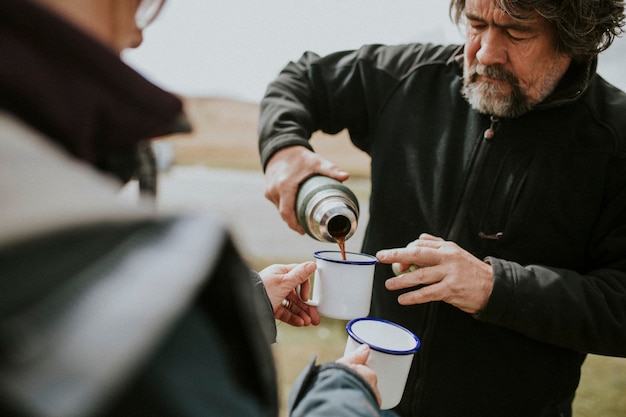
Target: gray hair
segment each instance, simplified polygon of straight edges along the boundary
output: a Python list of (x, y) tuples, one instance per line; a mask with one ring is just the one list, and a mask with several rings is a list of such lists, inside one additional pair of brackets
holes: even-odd
[[(507, 13), (513, 17), (522, 20), (530, 12), (535, 12), (553, 24), (557, 31), (559, 51), (578, 61), (592, 58), (609, 47), (616, 37), (623, 34), (625, 1), (610, 0), (493, 0)], [(466, 0), (450, 0), (450, 17), (457, 25), (461, 23), (465, 10)]]

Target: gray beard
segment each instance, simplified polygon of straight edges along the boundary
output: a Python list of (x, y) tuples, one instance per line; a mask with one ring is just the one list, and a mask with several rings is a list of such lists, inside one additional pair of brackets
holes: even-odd
[[(495, 66), (478, 68), (474, 67), (469, 69), (468, 73), (464, 75), (463, 86), (461, 92), (472, 108), (480, 113), (505, 118), (514, 118), (528, 112), (532, 107), (527, 96), (522, 91), (516, 78), (511, 74), (499, 67)], [(512, 87), (511, 93), (505, 96), (499, 90), (497, 85), (475, 81), (478, 74), (485, 75), (492, 78), (508, 82)]]

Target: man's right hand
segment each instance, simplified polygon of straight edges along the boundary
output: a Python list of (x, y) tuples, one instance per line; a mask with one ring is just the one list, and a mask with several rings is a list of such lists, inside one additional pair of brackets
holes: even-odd
[(303, 181), (314, 174), (318, 174), (330, 177), (342, 182), (349, 178), (349, 174), (341, 170), (332, 162), (322, 157), (303, 146), (290, 146), (277, 151), (268, 161), (265, 171), (265, 197), (276, 205), (282, 218), (290, 228), (304, 235), (304, 229), (299, 225), (295, 210), (295, 205), (298, 188)]

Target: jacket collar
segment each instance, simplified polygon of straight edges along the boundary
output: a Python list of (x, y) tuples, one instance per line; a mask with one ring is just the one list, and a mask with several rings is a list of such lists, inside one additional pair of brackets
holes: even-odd
[(597, 62), (597, 58), (582, 62), (572, 61), (569, 68), (552, 93), (542, 102), (535, 106), (536, 109), (542, 109), (555, 107), (575, 100), (587, 89), (593, 76), (596, 72)]
[(14, 1), (0, 0), (0, 64), (0, 106), (11, 112), (65, 148), (72, 154), (106, 170), (111, 158), (134, 153), (138, 143), (147, 139), (190, 129), (182, 113), (182, 104), (179, 99), (150, 83), (127, 65), (108, 47), (29, 0)]

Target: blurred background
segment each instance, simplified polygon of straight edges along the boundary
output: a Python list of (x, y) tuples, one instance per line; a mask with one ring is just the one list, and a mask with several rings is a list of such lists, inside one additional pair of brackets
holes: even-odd
[[(462, 42), (461, 32), (448, 18), (448, 2), (427, 0), (280, 0), (255, 1), (251, 0), (193, 0), (175, 1), (169, 0), (157, 21), (145, 31), (145, 43), (139, 48), (126, 54), (127, 61), (149, 78), (168, 89), (189, 96), (219, 96), (254, 102), (260, 101), (267, 84), (289, 60), (297, 59), (306, 49), (323, 54), (339, 50), (356, 48), (367, 43), (404, 43), (416, 41), (427, 41), (437, 43)], [(621, 38), (600, 59), (600, 73), (623, 89), (626, 85), (622, 70), (618, 67), (626, 53), (626, 39)]]
[[(229, 225), (241, 251), (253, 268), (260, 269), (272, 263), (289, 263), (310, 260), (315, 250), (335, 249), (333, 244), (319, 242), (291, 231), (280, 218), (275, 207), (263, 197), (263, 177), (257, 151), (256, 128), (258, 105), (267, 85), (290, 60), (298, 59), (303, 52), (308, 50), (323, 54), (339, 50), (356, 48), (367, 43), (405, 43), (409, 42), (462, 43), (461, 33), (448, 19), (448, 2), (427, 0), (177, 0), (169, 0), (155, 23), (144, 32), (144, 45), (124, 54), (125, 61), (158, 85), (181, 96), (194, 126), (193, 134), (160, 141), (156, 145), (162, 170), (159, 187), (159, 203), (161, 210), (205, 210), (220, 214)], [(342, 355), (346, 337), (345, 322), (323, 318), (321, 326), (299, 329), (279, 324), (278, 342), (274, 347), (279, 373), (283, 414), (290, 386), (299, 371), (317, 354), (320, 362), (335, 359)], [(626, 359), (591, 356), (583, 366), (583, 377), (575, 402), (575, 417), (624, 417), (626, 411)], [(359, 251), (367, 216), (369, 192), (369, 157), (351, 146), (346, 134), (342, 132), (334, 137), (316, 133), (313, 139), (315, 149), (352, 174), (347, 183), (360, 199), (362, 212), (357, 233), (347, 243), (347, 250)], [(626, 79), (623, 68), (626, 51), (626, 38), (620, 38), (600, 59), (599, 72), (612, 83), (626, 91)], [(134, 196), (132, 183), (124, 192)]]

